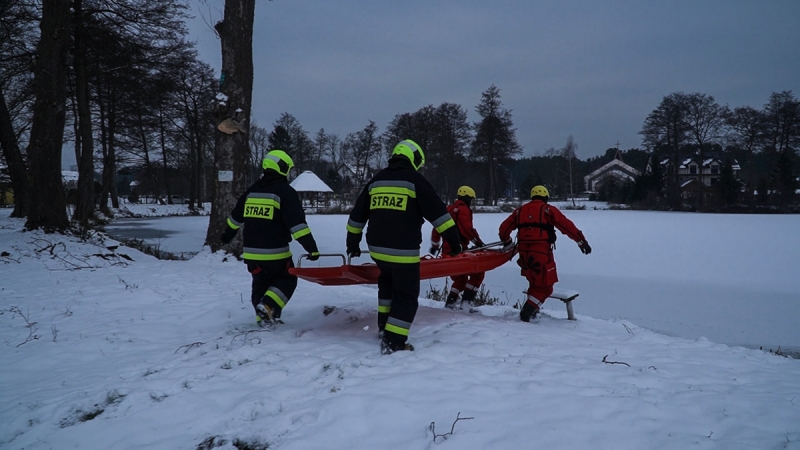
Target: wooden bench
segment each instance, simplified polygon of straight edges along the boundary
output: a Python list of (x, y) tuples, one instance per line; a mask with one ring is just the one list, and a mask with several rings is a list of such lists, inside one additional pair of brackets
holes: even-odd
[(580, 295), (577, 291), (565, 289), (558, 288), (554, 288), (554, 292), (549, 297), (560, 300), (566, 305), (568, 320), (576, 320), (573, 311), (572, 305), (572, 301)]

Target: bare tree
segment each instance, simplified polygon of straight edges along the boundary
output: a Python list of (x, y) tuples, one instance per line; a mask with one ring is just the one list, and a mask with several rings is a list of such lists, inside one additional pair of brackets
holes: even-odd
[(75, 51), (74, 64), (76, 89), (75, 96), (77, 111), (78, 135), (76, 139), (75, 151), (79, 174), (77, 190), (77, 197), (73, 220), (83, 225), (87, 225), (94, 216), (94, 142), (89, 95), (89, 77), (87, 71), (87, 60), (83, 0), (73, 0), (73, 18), (74, 26), (73, 35)]
[(780, 201), (785, 202), (792, 196), (793, 192), (789, 193), (787, 183), (793, 179), (790, 154), (795, 152), (800, 144), (800, 100), (794, 97), (792, 91), (783, 91), (781, 92), (773, 92), (764, 108), (767, 126), (767, 145), (765, 149), (770, 173), (768, 189), (771, 201), (775, 201), (773, 192), (780, 191)]
[(313, 145), (308, 136), (308, 132), (304, 130), (298, 120), (292, 115), (285, 111), (274, 124), (275, 127), (282, 127), (286, 132), (291, 143), (291, 148), (283, 148), (277, 147), (287, 152), (293, 159), (295, 166), (296, 173), (300, 173), (311, 168), (313, 161), (312, 153), (314, 152)]
[(751, 208), (755, 207), (755, 198), (754, 194), (755, 188), (755, 154), (763, 149), (765, 143), (766, 133), (766, 119), (762, 111), (748, 106), (734, 108), (726, 113), (726, 123), (730, 131), (728, 137), (731, 143), (737, 148), (744, 152), (748, 160), (748, 177), (746, 197)]
[(686, 96), (685, 122), (689, 141), (697, 146), (697, 155), (700, 165), (697, 176), (699, 193), (698, 198), (698, 209), (703, 210), (705, 205), (705, 185), (703, 181), (703, 168), (707, 150), (710, 144), (719, 143), (723, 135), (724, 125), (725, 108), (719, 105), (712, 96), (699, 93), (693, 93)]
[(678, 170), (681, 163), (682, 147), (687, 142), (686, 107), (686, 94), (679, 92), (664, 97), (658, 107), (648, 115), (639, 134), (643, 134), (643, 145), (652, 151), (659, 152), (666, 152), (671, 162), (670, 170), (669, 199), (673, 207), (679, 207), (681, 202), (680, 181)]
[(27, 153), (29, 158), (29, 178), (31, 183), (29, 215), (26, 224), (27, 229), (65, 230), (68, 226), (68, 221), (61, 172), (61, 154), (66, 116), (66, 81), (68, 74), (67, 58), (70, 38), (71, 2), (67, 0), (43, 0), (42, 5), (41, 37), (38, 46), (35, 73), (35, 88), (36, 96), (30, 142)]
[(259, 126), (254, 122), (252, 122), (250, 127), (249, 140), (252, 161), (250, 163), (254, 170), (254, 176), (252, 180), (253, 182), (260, 176), (262, 163), (263, 159), (270, 150), (269, 135), (270, 134), (266, 129)]
[(224, 245), (218, 240), (226, 226), (226, 218), (235, 205), (239, 195), (246, 189), (249, 178), (248, 163), (250, 159), (248, 132), (252, 101), (253, 73), (252, 41), (255, 7), (255, 0), (225, 0), (224, 19), (216, 23), (215, 27), (221, 40), (222, 58), (222, 80), (215, 113), (220, 126), (224, 120), (229, 119), (237, 124), (233, 133), (229, 134), (221, 132), (216, 133), (215, 146), (215, 168), (218, 172), (215, 186), (206, 244), (210, 246), (212, 251), (224, 249), (235, 254), (241, 254), (241, 234), (229, 244)]
[(466, 167), (465, 157), (469, 150), (469, 146), (473, 137), (472, 128), (468, 121), (466, 110), (459, 105), (451, 103), (444, 103), (435, 109), (434, 117), (433, 138), (428, 153), (430, 153), (429, 161), (434, 173), (432, 182), (436, 180), (437, 191), (448, 200), (454, 199), (458, 187), (465, 177)]
[(354, 171), (354, 179), (355, 187), (359, 188), (369, 179), (371, 170), (375, 164), (375, 159), (380, 157), (380, 153), (382, 148), (382, 138), (378, 133), (378, 129), (373, 121), (369, 121), (368, 125), (359, 132), (348, 134), (343, 144), (346, 154), (346, 161)]
[(27, 167), (21, 148), (20, 138), (29, 131), (30, 121), (29, 109), (34, 99), (31, 87), (33, 79), (29, 64), (34, 59), (35, 51), (34, 43), (38, 40), (37, 27), (41, 18), (36, 17), (34, 8), (24, 2), (0, 2), (0, 146), (8, 168), (14, 195), (14, 208), (11, 217), (27, 217), (29, 202), (28, 190)]

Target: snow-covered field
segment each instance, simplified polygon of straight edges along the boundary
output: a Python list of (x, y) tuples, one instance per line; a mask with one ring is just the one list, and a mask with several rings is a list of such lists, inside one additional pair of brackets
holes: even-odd
[[(249, 300), (249, 277), (242, 264), (205, 250), (189, 261), (161, 261), (124, 247), (113, 255), (96, 236), (88, 242), (35, 232), (20, 233), (23, 222), (0, 212), (0, 449), (294, 449), (525, 448), (800, 449), (800, 361), (737, 345), (800, 348), (799, 217), (683, 214), (588, 210), (566, 212), (586, 234), (595, 252), (585, 257), (570, 240), (561, 236), (556, 253), (562, 287), (581, 291), (575, 305), (578, 321), (567, 321), (562, 303), (550, 299), (542, 317), (529, 324), (519, 322), (512, 307), (526, 286), (512, 263), (487, 274), (487, 289), (507, 305), (482, 307), (479, 315), (444, 310), (441, 304), (424, 299), (410, 334), (417, 351), (380, 356), (376, 328), (376, 289), (372, 286), (324, 287), (302, 281), (284, 314), (286, 324), (271, 330), (256, 330)], [(345, 216), (308, 216), (323, 253), (343, 251)], [(475, 222), (486, 242), (495, 240), (502, 214), (479, 214)], [(164, 246), (201, 232), (179, 232), (163, 238)]]

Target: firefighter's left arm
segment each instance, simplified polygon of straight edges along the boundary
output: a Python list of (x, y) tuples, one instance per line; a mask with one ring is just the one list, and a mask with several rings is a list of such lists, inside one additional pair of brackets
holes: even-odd
[(550, 207), (550, 214), (553, 221), (553, 225), (560, 231), (578, 244), (581, 251), (585, 254), (589, 254), (592, 250), (582, 232), (575, 226), (573, 222), (569, 219), (555, 207)]
[(244, 206), (249, 190), (240, 196), (226, 221), (226, 228), (220, 237), (220, 241), (226, 244), (232, 241), (243, 224), (244, 222)]
[(432, 185), (421, 174), (415, 183), (416, 197), (422, 213), (423, 217), (431, 223), (433, 227), (450, 246), (452, 254), (457, 254), (461, 252), (460, 236), (455, 222), (447, 209), (445, 204), (439, 197)]
[(371, 180), (359, 195), (349, 216), (347, 226), (346, 248), (347, 254), (353, 257), (357, 257), (361, 255), (360, 246), (363, 234), (363, 230), (369, 218), (369, 195), (368, 190)]
[(282, 217), (284, 224), (289, 230), (292, 236), (306, 251), (309, 255), (309, 259), (312, 260), (319, 258), (319, 252), (317, 244), (306, 221), (305, 215), (299, 197), (294, 189), (289, 186), (289, 193), (281, 198), (281, 207)]

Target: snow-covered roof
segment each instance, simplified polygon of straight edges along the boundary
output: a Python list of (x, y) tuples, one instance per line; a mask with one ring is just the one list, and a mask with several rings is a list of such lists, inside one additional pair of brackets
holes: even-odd
[(77, 171), (70, 171), (62, 170), (62, 180), (65, 182), (77, 182), (79, 178), (79, 172)]
[(615, 159), (597, 169), (584, 177), (585, 183), (592, 179), (604, 177), (610, 174), (614, 174), (616, 176), (631, 179), (640, 174), (640, 171), (625, 163), (620, 159)]
[(311, 171), (305, 171), (291, 182), (291, 186), (298, 192), (332, 192), (334, 191), (315, 174)]

